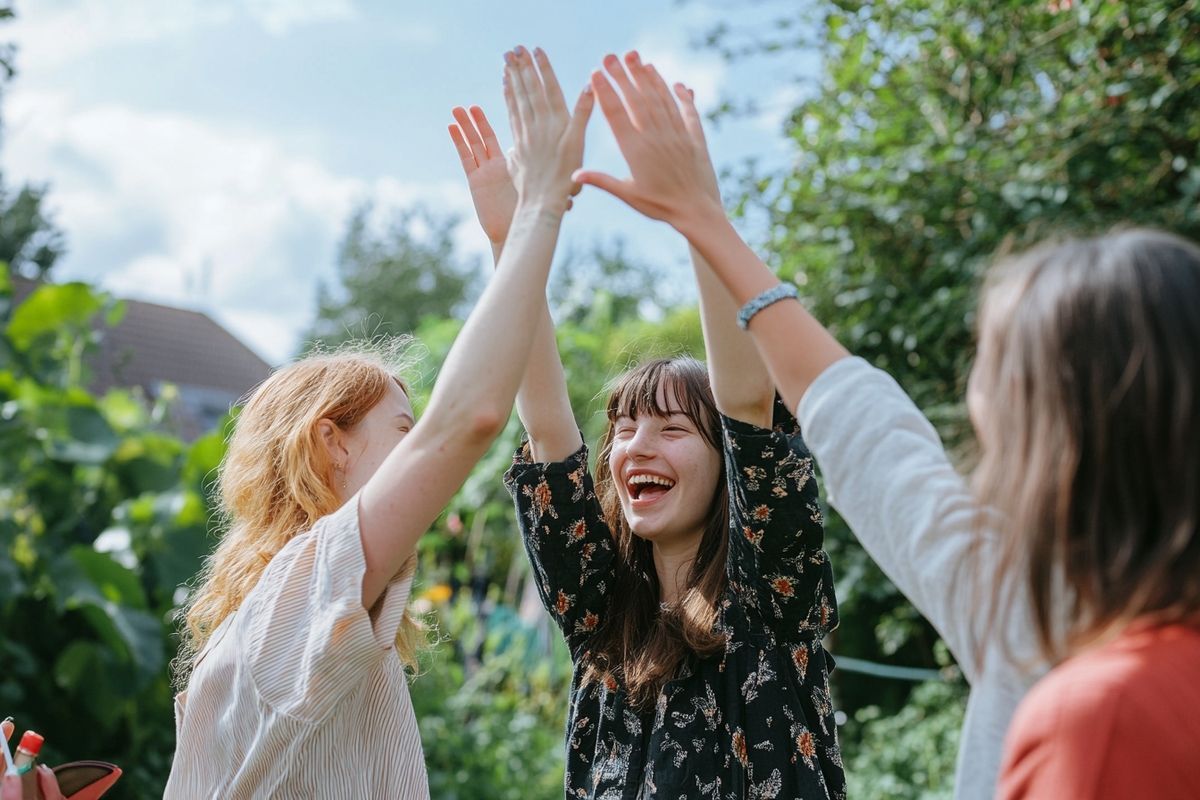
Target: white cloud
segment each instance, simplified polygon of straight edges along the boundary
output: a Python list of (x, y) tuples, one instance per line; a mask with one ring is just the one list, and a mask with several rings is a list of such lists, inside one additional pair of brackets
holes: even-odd
[(269, 34), (280, 36), (285, 35), (293, 28), (320, 22), (343, 21), (354, 19), (358, 16), (352, 0), (251, 0), (248, 5), (248, 15), (262, 26)]
[(68, 0), (56, 3), (42, 2), (23, 4), (7, 32), (12, 39), (20, 43), (19, 65), (23, 71), (36, 74), (64, 64), (84, 59), (100, 50), (142, 43), (156, 42), (247, 19), (273, 36), (282, 36), (301, 26), (354, 19), (359, 16), (353, 0), (184, 0), (120, 0)]
[(58, 269), (60, 276), (95, 281), (119, 295), (205, 309), (226, 323), (273, 362), (291, 355), (299, 333), (311, 320), (316, 279), (331, 274), (337, 243), (348, 215), (359, 202), (373, 200), (381, 213), (420, 200), (437, 208), (468, 215), (471, 204), (464, 185), (454, 182), (412, 186), (386, 176), (369, 181), (333, 173), (320, 162), (290, 153), (270, 136), (229, 130), (176, 113), (139, 111), (116, 105), (88, 106), (66, 95), (17, 89), (6, 100), (7, 135), (4, 152), (5, 170), (12, 181), (48, 181), (51, 185), (50, 203), (67, 235), (70, 251)]

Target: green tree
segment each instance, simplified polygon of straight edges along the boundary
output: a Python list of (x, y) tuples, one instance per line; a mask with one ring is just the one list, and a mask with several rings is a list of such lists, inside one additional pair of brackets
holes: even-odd
[(0, 177), (0, 260), (10, 265), (11, 271), (33, 279), (44, 279), (65, 251), (65, 238), (45, 210), (46, 186), (23, 185), (14, 195), (7, 189)]
[(599, 314), (607, 323), (619, 323), (644, 317), (659, 318), (681, 300), (669, 290), (663, 270), (630, 254), (627, 242), (619, 237), (609, 241), (595, 242), (585, 251), (569, 251), (559, 258), (552, 271), (548, 289), (548, 298), (553, 317), (558, 324), (569, 322), (580, 323)]
[(418, 207), (401, 211), (381, 235), (370, 226), (371, 206), (362, 206), (351, 216), (337, 258), (338, 287), (319, 286), (317, 318), (309, 338), (330, 346), (347, 340), (414, 332), (425, 317), (442, 318), (460, 315), (471, 293), (479, 265), (456, 252), (453, 235), (459, 220)]
[[(1123, 222), (1153, 224), (1200, 239), (1200, 11), (1195, 0), (1148, 0), (1134, 4), (1109, 0), (1005, 0), (971, 4), (948, 0), (821, 0), (801, 7), (780, 5), (779, 21), (767, 31), (721, 26), (708, 41), (733, 57), (770, 56), (814, 47), (823, 59), (819, 75), (787, 119), (784, 132), (794, 145), (794, 169), (774, 175), (748, 175), (742, 202), (768, 214), (771, 234), (766, 248), (784, 276), (799, 283), (809, 305), (849, 348), (895, 375), (955, 449), (970, 445), (969, 427), (961, 400), (973, 352), (973, 317), (980, 275), (995, 253), (1059, 231), (1088, 231)], [(936, 667), (933, 631), (870, 562), (840, 522), (833, 520), (829, 546), (838, 575), (842, 618), (838, 652)], [(843, 706), (852, 711), (871, 704), (893, 714), (908, 697), (907, 687), (842, 674), (837, 683)], [(849, 760), (876, 738), (863, 727), (844, 739)], [(917, 797), (919, 787), (875, 796)], [(925, 751), (909, 754), (915, 759), (934, 757)]]
[(224, 446), (221, 436), (212, 434), (189, 447), (159, 430), (153, 414), (128, 392), (116, 391), (97, 399), (84, 390), (83, 356), (94, 339), (93, 317), (108, 312), (110, 323), (119, 316), (120, 307), (81, 284), (42, 285), (14, 310), (7, 270), (0, 270), (0, 446), (0, 550), (0, 709), (47, 736), (43, 759), (52, 764), (83, 758), (111, 759), (126, 771), (113, 797), (146, 797), (161, 793), (174, 744), (168, 663), (174, 649), (172, 617), (179, 589), (196, 571), (208, 544), (209, 513), (204, 498)]
[[(14, 193), (6, 186), (0, 175), (0, 260), (7, 263), (10, 270), (31, 278), (43, 278), (65, 250), (64, 238), (45, 210), (46, 186), (24, 185)], [(15, 46), (9, 44), (0, 46), (0, 94), (15, 73)], [(14, 13), (11, 2), (0, 2), (0, 24), (13, 19)]]

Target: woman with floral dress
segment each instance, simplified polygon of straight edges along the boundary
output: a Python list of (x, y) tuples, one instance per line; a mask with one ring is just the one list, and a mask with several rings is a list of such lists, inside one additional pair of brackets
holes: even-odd
[[(599, 800), (630, 798), (841, 798), (845, 790), (828, 681), (832, 662), (821, 642), (838, 621), (811, 457), (790, 414), (775, 402), (773, 383), (750, 339), (734, 325), (735, 307), (702, 258), (693, 251), (709, 365), (687, 358), (661, 359), (640, 365), (618, 379), (607, 404), (608, 421), (593, 479), (585, 446), (574, 421), (547, 307), (516, 402), (529, 436), (507, 476), (540, 596), (568, 642), (574, 665), (567, 733), (566, 797)], [(511, 217), (513, 196), (504, 157), (482, 110), (456, 109), (451, 134), (464, 165), (480, 222), (500, 257)], [(655, 91), (628, 81), (618, 64), (605, 66), (624, 91)], [(717, 196), (716, 178), (706, 161), (707, 190)], [(539, 51), (521, 58), (541, 60)]]

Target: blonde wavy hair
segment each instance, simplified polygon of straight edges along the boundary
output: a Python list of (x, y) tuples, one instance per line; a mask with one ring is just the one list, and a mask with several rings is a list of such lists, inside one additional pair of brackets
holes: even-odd
[[(251, 393), (238, 417), (219, 470), (215, 500), (222, 519), (223, 537), (198, 576), (198, 584), (183, 611), (182, 647), (175, 663), (176, 683), (185, 685), (206, 642), (223, 620), (236, 611), (256, 584), (271, 559), (293, 538), (339, 507), (332, 463), (318, 433), (318, 421), (328, 419), (348, 431), (382, 400), (393, 381), (408, 394), (408, 387), (399, 375), (407, 341), (398, 339), (385, 342), (360, 343), (332, 352), (317, 352), (275, 372)], [(396, 640), (397, 651), (406, 668), (416, 671), (417, 654), (424, 642), (424, 627), (405, 610)], [(415, 568), (415, 556), (404, 569)]]

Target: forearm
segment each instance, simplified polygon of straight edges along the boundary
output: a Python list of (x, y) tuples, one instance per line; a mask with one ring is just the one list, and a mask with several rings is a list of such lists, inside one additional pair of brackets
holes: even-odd
[(724, 415), (761, 427), (769, 427), (774, 396), (774, 388), (771, 377), (753, 340), (736, 325), (737, 306), (708, 263), (695, 247), (689, 247), (699, 292), (701, 319), (711, 383), (717, 407)]
[(545, 304), (545, 286), (561, 222), (561, 209), (529, 204), (518, 208), (506, 246), (500, 256), (492, 279), (459, 335), (444, 364), (434, 389), (424, 421), (427, 427), (459, 426), (464, 419), (494, 416), (505, 419), (511, 411), (513, 397), (520, 382), (540, 318), (538, 312)]
[(516, 399), (518, 413), (528, 434), (533, 458), (539, 462), (553, 462), (565, 460), (583, 444), (571, 406), (564, 371), (555, 340), (554, 327), (547, 305), (544, 301), (537, 317), (541, 320), (531, 348), (527, 366)]
[(367, 570), (363, 582), (363, 607), (371, 607), (415, 547), (416, 543), (494, 440), (508, 418), (539, 318), (537, 312), (545, 304), (544, 289), (561, 219), (561, 210), (554, 212), (540, 205), (517, 209), (508, 250), (501, 258), (495, 275), (451, 348), (422, 419), (391, 453), (365, 486), (359, 499), (359, 516)]
[[(749, 332), (775, 384), (790, 408), (795, 408), (811, 383), (829, 366), (850, 353), (798, 302), (784, 301), (773, 304), (757, 314), (750, 325)], [(676, 226), (710, 266), (738, 307), (776, 284), (780, 281), (738, 235), (719, 205), (714, 205), (677, 222)]]
[[(540, 462), (562, 461), (575, 452), (583, 443), (571, 407), (565, 376), (555, 338), (553, 322), (546, 303), (542, 302), (538, 311), (539, 321), (532, 345), (526, 369), (517, 392), (516, 403), (518, 414), (528, 434), (533, 460)], [(498, 264), (504, 247), (503, 242), (492, 242), (493, 261)]]

